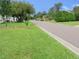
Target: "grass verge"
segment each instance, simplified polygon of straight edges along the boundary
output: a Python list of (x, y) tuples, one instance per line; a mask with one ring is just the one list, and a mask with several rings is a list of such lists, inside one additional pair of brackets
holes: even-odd
[(79, 21), (75, 21), (71, 22), (58, 22), (65, 25), (74, 26), (78, 26), (79, 25)]
[[(42, 31), (34, 25), (30, 23), (29, 28), (30, 28), (29, 30), (26, 25), (26, 28), (20, 29), (16, 28), (16, 29), (11, 28), (13, 29), (9, 29), (11, 27), (8, 27), (8, 29), (5, 28), (2, 30), (0, 28), (0, 59), (79, 59), (79, 57), (67, 49), (62, 45), (59, 43), (54, 39), (49, 36), (44, 32)], [(25, 24), (21, 23), (15, 23), (11, 24), (12, 23), (8, 24), (9, 26), (14, 27), (17, 26), (15, 27), (21, 26), (25, 26)]]

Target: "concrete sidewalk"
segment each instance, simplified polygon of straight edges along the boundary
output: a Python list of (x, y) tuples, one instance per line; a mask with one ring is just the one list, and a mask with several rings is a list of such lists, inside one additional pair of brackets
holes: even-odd
[(49, 34), (50, 35), (54, 37), (55, 38), (66, 47), (68, 48), (75, 53), (79, 55), (79, 28), (78, 27), (74, 27), (66, 26), (65, 25), (52, 23), (40, 21), (31, 21), (38, 26), (43, 30)]

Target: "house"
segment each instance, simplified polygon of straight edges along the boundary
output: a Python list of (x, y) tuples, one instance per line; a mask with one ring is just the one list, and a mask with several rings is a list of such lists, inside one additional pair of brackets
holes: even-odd
[[(16, 22), (17, 20), (17, 18), (15, 17), (9, 17), (5, 18), (7, 17), (2, 18), (2, 16), (0, 16), (0, 23), (7, 22), (5, 21), (10, 22)], [(4, 20), (3, 21), (3, 19), (4, 19)]]

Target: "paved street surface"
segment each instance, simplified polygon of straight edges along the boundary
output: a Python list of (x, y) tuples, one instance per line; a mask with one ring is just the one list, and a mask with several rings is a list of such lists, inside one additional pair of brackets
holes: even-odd
[(33, 23), (39, 26), (40, 26), (50, 32), (61, 38), (66, 41), (70, 43), (76, 47), (79, 48), (79, 27), (76, 27), (68, 26), (60, 24), (51, 23), (40, 21), (32, 21)]

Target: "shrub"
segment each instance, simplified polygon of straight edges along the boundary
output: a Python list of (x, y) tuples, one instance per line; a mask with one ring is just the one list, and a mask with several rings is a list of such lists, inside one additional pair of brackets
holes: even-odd
[(54, 18), (55, 21), (60, 22), (64, 22), (71, 21), (75, 21), (75, 17), (73, 13), (65, 11), (60, 11), (55, 13), (53, 18)]

